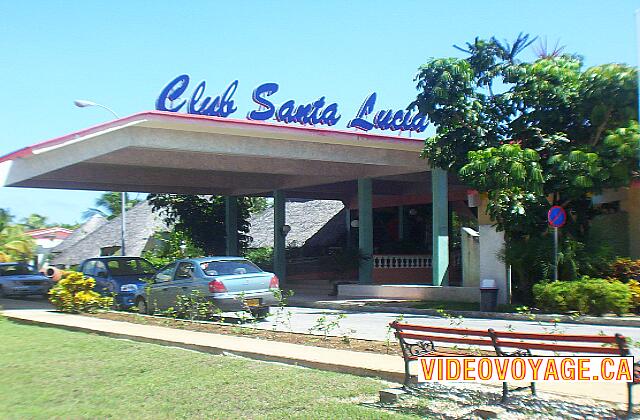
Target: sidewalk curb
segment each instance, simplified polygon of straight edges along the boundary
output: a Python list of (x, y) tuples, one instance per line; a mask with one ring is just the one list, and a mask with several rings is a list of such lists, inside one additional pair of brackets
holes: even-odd
[[(206, 345), (194, 344), (158, 338), (154, 338), (131, 334), (97, 330), (92, 328), (75, 325), (69, 325), (52, 322), (21, 317), (16, 314), (2, 312), (1, 315), (14, 322), (30, 325), (59, 328), (71, 331), (89, 333), (117, 339), (127, 339), (133, 341), (182, 348), (217, 355), (228, 354), (268, 362), (276, 362), (290, 365), (348, 374), (359, 376), (376, 378), (399, 384), (404, 381), (404, 373), (398, 371), (368, 368), (361, 366), (353, 366), (345, 364), (325, 362), (278, 355), (271, 355), (249, 350), (241, 351), (213, 345)], [(254, 342), (254, 348), (259, 349), (264, 340), (245, 337), (240, 337)], [(323, 349), (324, 350), (332, 350), (342, 354), (342, 352), (352, 353), (355, 358), (362, 353), (345, 350)], [(398, 364), (402, 364), (402, 358), (398, 356), (389, 356), (398, 358)], [(204, 334), (217, 335), (212, 333), (202, 333)], [(294, 346), (302, 346), (297, 344), (290, 344)], [(337, 356), (336, 361), (341, 360)]]
[[(509, 313), (473, 311), (468, 311), (446, 310), (445, 312), (450, 315), (455, 317), (459, 316), (469, 318), (507, 320), (536, 322), (537, 321), (553, 323), (555, 322), (573, 324), (607, 326), (634, 327), (640, 327), (640, 319), (636, 319), (586, 316), (574, 317), (567, 315), (539, 314), (526, 315), (515, 313)], [(442, 317), (442, 313), (435, 309), (422, 309), (398, 306), (359, 306), (351, 304), (340, 303), (336, 303), (328, 301), (322, 301), (316, 302), (290, 299), (290, 304), (294, 306), (321, 309), (328, 309), (358, 312), (389, 313), (395, 313), (415, 315), (427, 315), (431, 316)]]

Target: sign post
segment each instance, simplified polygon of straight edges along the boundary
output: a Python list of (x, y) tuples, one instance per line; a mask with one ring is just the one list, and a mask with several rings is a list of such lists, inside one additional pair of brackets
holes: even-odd
[(554, 228), (554, 275), (553, 280), (556, 281), (558, 280), (558, 229), (563, 226), (566, 222), (567, 217), (566, 212), (561, 206), (552, 206), (548, 212), (548, 222), (550, 226)]

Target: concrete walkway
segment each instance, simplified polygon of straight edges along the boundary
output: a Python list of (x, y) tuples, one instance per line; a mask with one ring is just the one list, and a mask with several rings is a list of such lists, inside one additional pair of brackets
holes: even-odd
[[(403, 378), (403, 362), (401, 357), (397, 356), (364, 353), (315, 347), (249, 338), (190, 331), (157, 326), (143, 325), (75, 315), (62, 314), (42, 309), (26, 309), (17, 305), (10, 309), (5, 309), (2, 314), (15, 321), (45, 326), (59, 327), (71, 330), (88, 332), (113, 337), (173, 346), (216, 354), (229, 353), (259, 360), (272, 361), (363, 376), (372, 376), (395, 382), (401, 382)], [(622, 384), (596, 383), (551, 383), (538, 383), (538, 391), (577, 398), (586, 398), (616, 403), (626, 403), (626, 386)], [(635, 400), (640, 403), (640, 394)]]
[[(414, 307), (418, 302), (414, 300), (410, 300), (375, 298), (359, 298), (353, 297), (345, 298), (317, 295), (300, 294), (302, 295), (294, 295), (289, 301), (289, 305), (294, 306), (319, 309), (329, 309), (353, 312), (376, 313), (401, 313), (407, 315), (421, 315), (443, 317), (439, 310), (433, 309), (419, 309)], [(640, 327), (640, 316), (604, 316), (600, 317), (592, 316), (575, 316), (556, 314), (544, 314), (536, 313), (534, 316), (536, 321), (543, 322), (556, 322), (566, 324), (574, 324), (594, 326), (617, 327)], [(448, 315), (455, 317), (463, 317), (467, 319), (482, 319), (512, 321), (531, 321), (531, 315), (516, 313), (469, 311), (453, 310), (445, 310)]]

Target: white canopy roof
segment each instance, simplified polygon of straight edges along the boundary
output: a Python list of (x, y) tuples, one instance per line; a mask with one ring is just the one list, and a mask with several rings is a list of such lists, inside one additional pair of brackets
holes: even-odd
[(19, 150), (0, 159), (0, 184), (5, 186), (92, 190), (235, 195), (269, 195), (274, 189), (298, 190), (308, 198), (314, 198), (314, 186), (323, 186), (316, 195), (332, 195), (337, 198), (349, 189), (347, 182), (364, 177), (376, 178), (384, 183), (378, 189), (394, 193), (392, 186), (399, 182), (421, 183), (421, 193), (429, 193), (427, 161), (419, 158), (422, 140), (280, 124), (150, 111), (129, 116)]

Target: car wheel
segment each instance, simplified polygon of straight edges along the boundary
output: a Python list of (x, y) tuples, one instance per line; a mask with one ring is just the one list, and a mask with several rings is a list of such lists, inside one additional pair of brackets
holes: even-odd
[(145, 299), (141, 298), (140, 297), (137, 301), (138, 313), (143, 314), (148, 314), (148, 307), (146, 302)]

